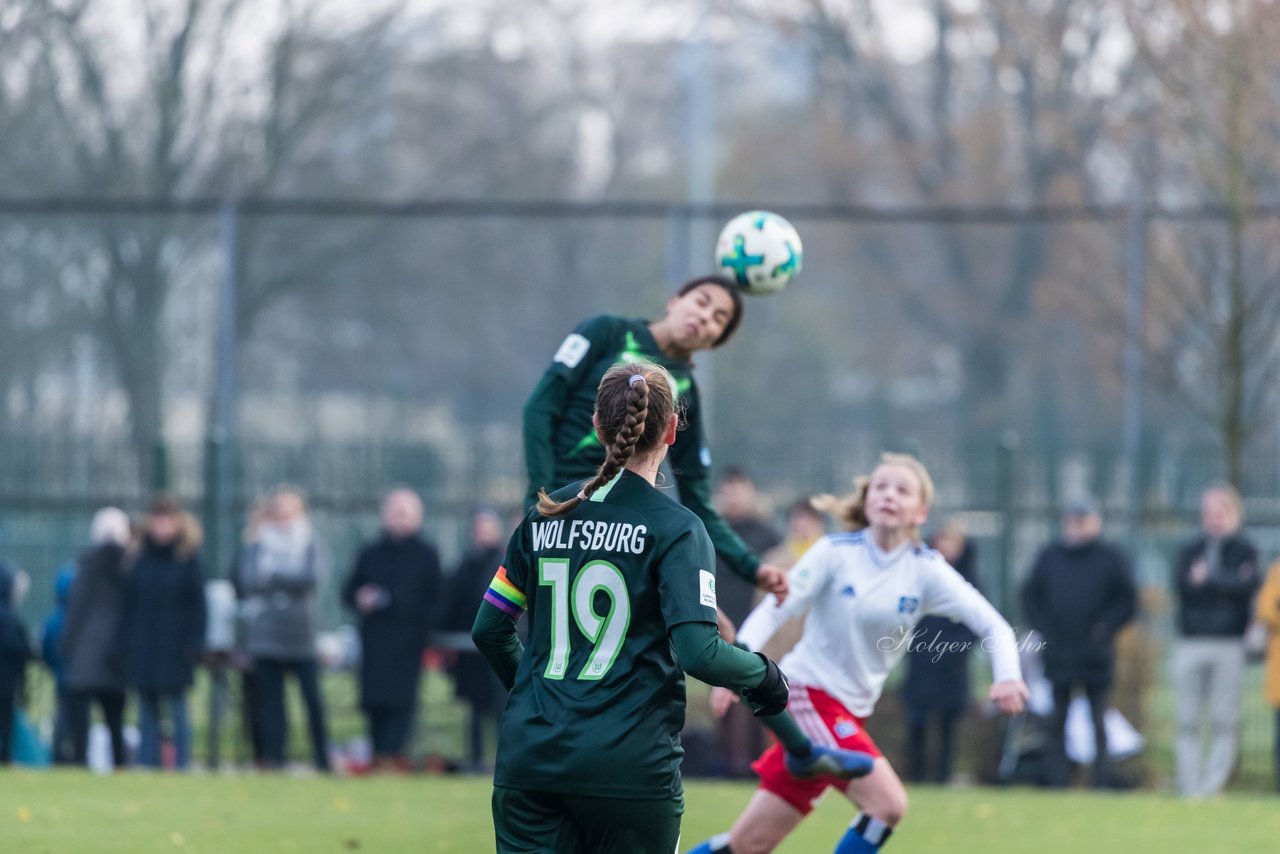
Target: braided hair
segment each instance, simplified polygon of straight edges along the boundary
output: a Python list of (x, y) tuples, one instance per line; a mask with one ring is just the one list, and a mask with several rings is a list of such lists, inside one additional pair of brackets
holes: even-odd
[(577, 495), (561, 502), (550, 498), (545, 490), (540, 490), (537, 507), (540, 516), (556, 518), (566, 515), (615, 477), (637, 453), (644, 454), (651, 451), (661, 443), (675, 408), (674, 383), (666, 370), (655, 364), (643, 362), (624, 362), (613, 365), (604, 375), (598, 388), (595, 412), (597, 431), (606, 451), (606, 457), (593, 479), (586, 483)]

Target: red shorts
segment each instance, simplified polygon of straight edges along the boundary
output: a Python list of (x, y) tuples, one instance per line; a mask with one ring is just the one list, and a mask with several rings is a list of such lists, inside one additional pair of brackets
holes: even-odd
[[(801, 729), (814, 744), (864, 752), (879, 758), (882, 754), (864, 728), (863, 719), (852, 714), (837, 700), (819, 689), (805, 686), (791, 686), (787, 709)], [(760, 777), (760, 788), (782, 798), (806, 816), (813, 809), (818, 799), (829, 786), (843, 791), (849, 782), (829, 775), (802, 780), (791, 775), (785, 768), (783, 747), (775, 742), (751, 766)]]

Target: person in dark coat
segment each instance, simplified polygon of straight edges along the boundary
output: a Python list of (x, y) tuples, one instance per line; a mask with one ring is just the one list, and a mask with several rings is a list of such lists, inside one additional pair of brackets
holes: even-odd
[(468, 769), (474, 771), (483, 770), (485, 761), (484, 734), (486, 723), (495, 724), (507, 693), (488, 664), (469, 641), (473, 613), (503, 560), (505, 544), (503, 519), (493, 509), (481, 508), (474, 513), (471, 520), (470, 546), (450, 579), (448, 605), (442, 620), (441, 629), (451, 632), (465, 632), (468, 636), (468, 648), (459, 652), (453, 670), (456, 695), (470, 706), (468, 736)]
[(407, 767), (406, 749), (416, 713), (423, 654), (442, 590), (441, 566), (436, 548), (421, 537), (423, 510), (420, 498), (410, 489), (395, 489), (382, 502), (382, 537), (362, 550), (343, 589), (343, 601), (358, 614), (361, 645), (360, 680), (360, 705), (367, 719), (375, 767), (385, 770)]
[[(762, 516), (760, 495), (748, 471), (744, 468), (735, 466), (726, 469), (718, 483), (714, 497), (714, 506), (729, 526), (755, 554), (765, 555), (782, 542), (781, 534)], [(751, 765), (766, 747), (763, 729), (752, 715), (748, 706), (733, 702), (715, 724), (719, 771), (728, 777), (743, 779), (755, 777)], [(717, 555), (717, 606), (735, 627), (740, 625), (757, 603), (757, 589), (732, 572), (722, 556)]]
[(1053, 685), (1054, 711), (1048, 728), (1052, 741), (1048, 756), (1048, 784), (1061, 787), (1067, 783), (1065, 740), (1066, 717), (1074, 687), (1081, 685), (1088, 699), (1095, 736), (1094, 787), (1104, 788), (1119, 784), (1110, 772), (1104, 717), (1113, 680), (1115, 636), (1136, 614), (1137, 596), (1129, 560), (1119, 549), (1100, 539), (1102, 520), (1098, 506), (1090, 499), (1079, 499), (1064, 506), (1063, 539), (1046, 547), (1039, 556), (1021, 593), (1027, 623), (1043, 636), (1045, 676)]
[(328, 740), (316, 649), (318, 626), (316, 589), (323, 575), (323, 565), (301, 491), (291, 487), (277, 487), (266, 502), (266, 513), (256, 521), (254, 539), (244, 548), (233, 572), (233, 582), (240, 598), (244, 630), (243, 647), (252, 659), (256, 705), (255, 712), (261, 735), (261, 761), (266, 768), (279, 769), (285, 765), (288, 730), (284, 684), (285, 675), (292, 672), (306, 707), (314, 766), (321, 771), (329, 771)]
[[(957, 726), (970, 703), (969, 670), (969, 655), (978, 638), (961, 623), (943, 617), (931, 616), (921, 620), (908, 647), (908, 669), (903, 690), (908, 720), (908, 779), (914, 782), (932, 781), (945, 784), (951, 779)], [(931, 545), (976, 589), (976, 552), (959, 521), (948, 520), (933, 538)], [(929, 753), (928, 725), (931, 718), (936, 720), (938, 741), (932, 775), (928, 773)]]
[(0, 562), (0, 765), (9, 765), (11, 758), (10, 752), (14, 731), (16, 706), (23, 690), (27, 663), (36, 658), (27, 628), (17, 611), (17, 600), (21, 598), (22, 572)]
[(114, 767), (120, 768), (128, 764), (123, 735), (125, 689), (120, 646), (121, 624), (126, 583), (125, 548), (131, 535), (128, 517), (118, 508), (109, 507), (98, 510), (91, 527), (91, 547), (79, 556), (75, 579), (69, 592), (65, 620), (59, 646), (67, 689), (68, 728), (72, 763), (87, 764), (91, 703), (98, 703), (109, 733)]
[(77, 568), (72, 561), (59, 567), (55, 580), (55, 608), (45, 620), (41, 632), (41, 658), (54, 677), (55, 693), (55, 703), (54, 720), (51, 741), (51, 758), (54, 764), (70, 764), (73, 760), (73, 747), (71, 743), (68, 719), (69, 711), (64, 662), (60, 650), (60, 639), (64, 630), (68, 597)]
[(125, 590), (121, 628), (126, 685), (137, 693), (139, 702), (140, 764), (150, 767), (161, 766), (160, 723), (161, 711), (167, 711), (172, 721), (176, 768), (186, 768), (190, 759), (191, 733), (185, 695), (194, 683), (194, 669), (202, 652), (205, 633), (206, 609), (203, 574), (197, 554), (202, 536), (197, 521), (172, 498), (160, 497), (151, 503), (140, 538), (132, 550), (132, 564)]

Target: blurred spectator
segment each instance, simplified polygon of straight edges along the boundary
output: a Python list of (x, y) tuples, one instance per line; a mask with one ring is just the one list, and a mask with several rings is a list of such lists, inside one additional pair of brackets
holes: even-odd
[(506, 692), (488, 664), (472, 645), (469, 636), (475, 613), (505, 554), (505, 522), (493, 509), (481, 508), (474, 513), (471, 520), (469, 547), (450, 580), (449, 604), (441, 623), (445, 631), (466, 633), (468, 649), (459, 652), (453, 671), (456, 695), (467, 702), (470, 708), (468, 736), (468, 768), (472, 771), (482, 771), (485, 765), (484, 732), (486, 728), (496, 729), (496, 720), (503, 704)]
[[(261, 720), (257, 677), (254, 671), (251, 657), (244, 647), (246, 614), (239, 613), (237, 635), (232, 661), (240, 676), (240, 709), (243, 736), (248, 740), (255, 766), (263, 768), (266, 762)], [(269, 496), (259, 496), (251, 507), (246, 525), (242, 533), (242, 547), (236, 554), (228, 575), (234, 586), (240, 573), (239, 564), (248, 548), (257, 542), (259, 528), (270, 513)], [(236, 593), (238, 600), (241, 594), (237, 588)]]
[[(788, 509), (785, 539), (761, 557), (764, 562), (778, 567), (785, 571), (790, 569), (808, 549), (824, 535), (826, 530), (826, 516), (806, 497), (795, 501)], [(766, 644), (762, 652), (771, 659), (776, 661), (795, 646), (803, 632), (804, 617), (787, 620)], [(719, 718), (725, 715), (732, 706), (738, 704), (738, 694), (727, 689), (713, 688), (710, 695), (710, 709), (713, 717)]]
[(1114, 637), (1136, 612), (1137, 597), (1129, 560), (1119, 549), (1101, 540), (1102, 519), (1098, 506), (1089, 498), (1068, 502), (1064, 508), (1062, 540), (1046, 547), (1038, 556), (1022, 592), (1024, 612), (1029, 623), (1045, 640), (1043, 652), (1045, 674), (1053, 686), (1053, 713), (1049, 724), (1046, 783), (1064, 787), (1068, 782), (1065, 729), (1073, 688), (1081, 685), (1088, 700), (1094, 730), (1095, 750), (1092, 782), (1097, 789), (1123, 785), (1111, 772), (1104, 719), (1109, 702), (1115, 660)]
[(1275, 710), (1275, 737), (1273, 747), (1275, 782), (1276, 788), (1280, 792), (1280, 559), (1271, 566), (1256, 602), (1256, 617), (1266, 628), (1268, 637), (1266, 654), (1265, 699)]
[[(908, 669), (903, 692), (908, 718), (908, 779), (915, 782), (932, 781), (944, 784), (951, 779), (957, 726), (968, 707), (970, 699), (969, 674), (969, 655), (977, 637), (961, 623), (940, 616), (927, 616), (919, 622), (908, 650)], [(960, 521), (952, 519), (945, 521), (930, 543), (963, 578), (977, 588), (975, 550)], [(928, 725), (931, 718), (936, 719), (938, 740), (933, 751), (929, 750)]]
[(261, 738), (261, 761), (265, 767), (279, 769), (285, 765), (288, 730), (284, 684), (285, 675), (292, 672), (306, 707), (313, 760), (317, 770), (329, 771), (328, 741), (316, 650), (318, 619), (316, 591), (324, 570), (302, 493), (293, 487), (278, 487), (268, 496), (265, 515), (256, 522), (253, 540), (244, 547), (231, 577), (242, 603), (243, 647), (251, 659), (256, 718)]
[(358, 613), (361, 643), (360, 680), (360, 705), (367, 719), (375, 767), (385, 770), (408, 767), (406, 752), (416, 710), (425, 643), (432, 628), (442, 585), (438, 551), (422, 537), (423, 506), (415, 492), (403, 488), (390, 491), (382, 503), (382, 537), (362, 550), (343, 589), (343, 601)]
[(68, 699), (64, 663), (59, 646), (64, 627), (68, 594), (75, 576), (75, 563), (69, 562), (58, 568), (55, 580), (55, 607), (43, 624), (41, 634), (41, 658), (54, 676), (55, 704), (51, 751), (52, 761), (56, 764), (68, 764), (74, 761), (68, 721)]
[[(716, 488), (713, 505), (731, 528), (756, 554), (763, 555), (780, 544), (782, 539), (777, 532), (761, 515), (760, 498), (755, 484), (747, 471), (740, 467), (730, 467), (725, 471)], [(747, 707), (736, 703), (726, 708), (717, 725), (716, 739), (720, 762), (724, 775), (735, 778), (749, 778), (755, 775), (749, 766), (765, 747), (763, 731)], [(718, 556), (716, 599), (719, 608), (735, 627), (743, 621), (753, 608), (757, 600), (756, 589), (730, 569), (722, 556)]]
[[(1245, 661), (1244, 635), (1251, 619), (1251, 602), (1260, 582), (1259, 556), (1254, 545), (1239, 532), (1244, 518), (1239, 493), (1229, 484), (1217, 484), (1203, 491), (1201, 498), (1202, 533), (1180, 550), (1175, 567), (1175, 589), (1179, 605), (1178, 638), (1172, 654), (1172, 678), (1176, 703), (1177, 734), (1174, 742), (1179, 792), (1188, 797), (1210, 796), (1222, 790), (1234, 768)], [(1201, 729), (1207, 721), (1210, 731), (1208, 753), (1204, 752)]]
[[(715, 507), (734, 532), (757, 554), (762, 555), (779, 544), (782, 540), (778, 533), (761, 515), (760, 498), (756, 486), (747, 471), (740, 467), (731, 467), (726, 470), (717, 486), (714, 498)], [(736, 626), (744, 620), (756, 603), (755, 588), (733, 573), (724, 562), (723, 557), (718, 557), (716, 600), (720, 608)]]
[(25, 574), (6, 564), (0, 563), (0, 765), (9, 765), (11, 758), (10, 752), (14, 737), (16, 707), (24, 687), (26, 664), (35, 657), (26, 626), (16, 609), (25, 591)]
[[(796, 500), (788, 509), (786, 533), (783, 542), (763, 556), (765, 562), (789, 570), (810, 547), (826, 533), (826, 515), (815, 507), (811, 499), (807, 497)], [(787, 621), (773, 636), (762, 651), (772, 659), (778, 660), (797, 643), (803, 631), (803, 617)]]
[(164, 711), (172, 721), (175, 767), (186, 768), (190, 760), (191, 734), (185, 695), (194, 682), (194, 668), (202, 653), (206, 616), (203, 574), (197, 554), (202, 536), (198, 522), (173, 499), (163, 495), (152, 501), (130, 556), (132, 564), (125, 588), (121, 625), (126, 685), (138, 693), (141, 765), (160, 768), (162, 761), (160, 720)]
[(130, 523), (125, 513), (114, 507), (106, 507), (95, 513), (90, 532), (90, 547), (80, 555), (75, 580), (69, 591), (65, 621), (59, 646), (63, 661), (67, 693), (68, 726), (72, 763), (87, 764), (91, 703), (96, 702), (101, 709), (109, 734), (114, 768), (123, 768), (128, 762), (122, 733), (125, 690), (120, 648), (121, 624), (126, 583), (125, 548), (130, 538)]

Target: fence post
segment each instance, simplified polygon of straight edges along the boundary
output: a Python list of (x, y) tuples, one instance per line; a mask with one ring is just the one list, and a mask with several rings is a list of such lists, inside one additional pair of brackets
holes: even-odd
[(152, 453), (151, 482), (150, 486), (153, 493), (166, 492), (170, 487), (168, 448), (163, 438), (158, 438), (153, 442)]
[(204, 462), (204, 504), (203, 513), (206, 578), (216, 578), (221, 576), (222, 559), (221, 548), (222, 526), (222, 510), (224, 498), (223, 479), (221, 475), (223, 464), (224, 443), (219, 429), (215, 427), (209, 431), (205, 439)]
[(1134, 543), (1139, 520), (1142, 421), (1144, 298), (1147, 263), (1149, 220), (1146, 198), (1146, 182), (1143, 170), (1139, 169), (1139, 178), (1134, 189), (1129, 209), (1125, 272), (1125, 305), (1124, 378), (1125, 382), (1123, 444), (1126, 467), (1124, 530), (1126, 542)]
[(1016, 453), (1019, 442), (1019, 435), (1014, 430), (1007, 430), (1001, 435), (997, 448), (996, 480), (997, 484), (997, 504), (1001, 519), (999, 579), (999, 607), (1007, 617), (1017, 614), (1016, 600), (1013, 594), (1013, 565), (1016, 542), (1017, 510), (1016, 501)]

